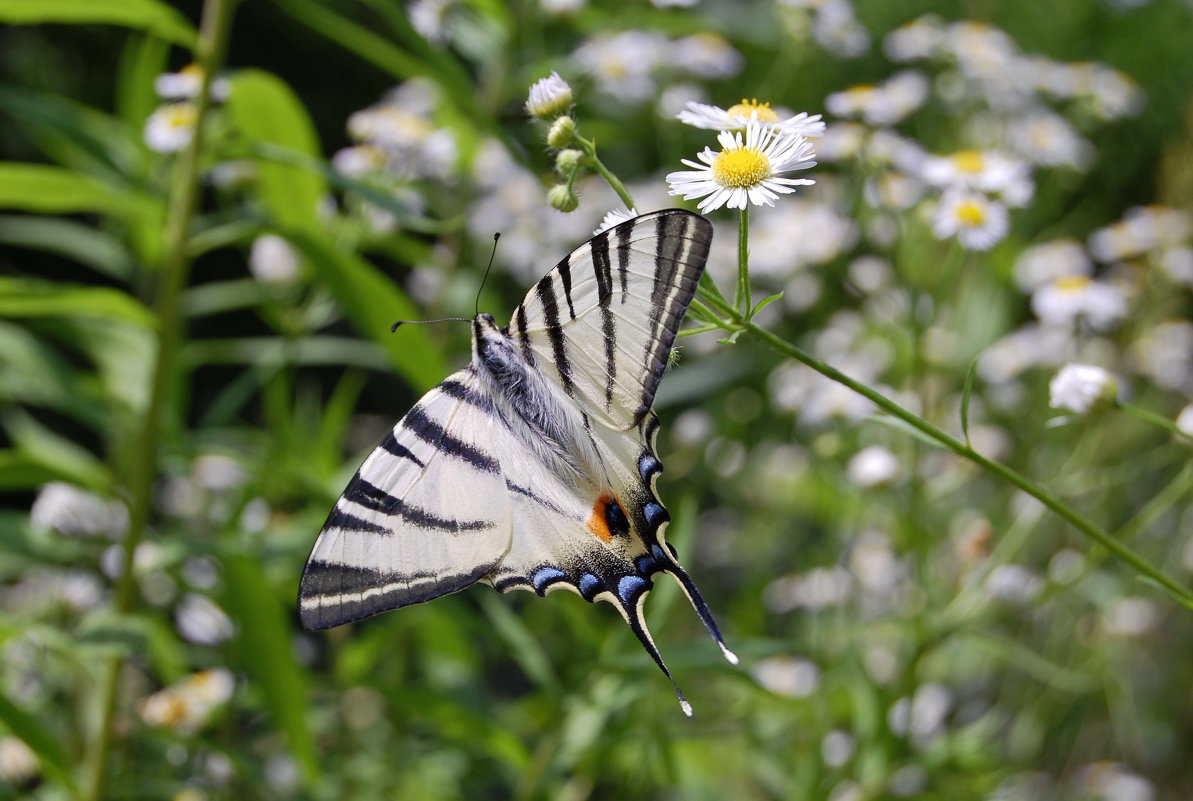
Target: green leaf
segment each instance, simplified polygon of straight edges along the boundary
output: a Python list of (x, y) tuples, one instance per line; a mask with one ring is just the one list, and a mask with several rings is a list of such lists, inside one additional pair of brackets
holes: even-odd
[[(313, 125), (305, 109), (293, 91), (280, 78), (259, 70), (245, 70), (236, 74), (232, 82), (232, 89), (226, 108), (235, 127), (251, 141), (277, 145), (311, 158), (320, 157), (321, 149)], [(276, 223), (281, 227), (313, 230), (321, 227), (317, 214), (317, 205), (327, 189), (321, 175), (286, 163), (260, 163), (259, 186), (262, 200)]]
[(107, 423), (108, 404), (97, 381), (74, 365), (57, 349), (22, 326), (0, 321), (0, 401), (48, 408), (87, 425), (97, 431), (102, 431)]
[(0, 243), (50, 253), (70, 259), (77, 263), (91, 268), (107, 277), (127, 282), (133, 277), (133, 257), (116, 238), (94, 227), (73, 220), (25, 215), (2, 215), (0, 219)]
[(49, 482), (71, 478), (62, 471), (25, 452), (14, 449), (0, 450), (0, 491), (24, 491), (33, 490)]
[(71, 99), (47, 93), (13, 88), (0, 88), (0, 108), (11, 114), (28, 133), (34, 142), (55, 162), (107, 180), (117, 186), (147, 173), (147, 150), (139, 139), (140, 121), (131, 126), (112, 116)]
[(782, 298), (784, 294), (782, 291), (778, 293), (771, 295), (758, 302), (750, 313), (749, 319), (751, 319), (755, 316), (764, 308), (771, 303)]
[[(316, 751), (307, 720), (308, 690), (305, 674), (295, 659), (292, 644), (294, 633), (289, 616), (279, 600), (284, 594), (270, 582), (262, 571), (258, 558), (242, 554), (231, 554), (224, 558), (227, 588), (227, 610), (237, 624), (236, 647), (241, 667), (252, 679), (256, 690), (261, 693), (278, 729), (283, 732), (308, 784), (313, 783), (319, 772)], [(286, 592), (285, 597), (293, 597), (292, 592)]]
[[(51, 473), (53, 477), (94, 489), (103, 491), (112, 485), (112, 476), (107, 467), (88, 450), (45, 427), (30, 415), (16, 408), (9, 408), (0, 418), (6, 432), (15, 447), (16, 454), (6, 467), (15, 467), (22, 461), (44, 473)], [(15, 486), (29, 486), (29, 481)]]
[(154, 81), (157, 76), (167, 71), (170, 46), (159, 38), (144, 36), (135, 36), (130, 38), (122, 51), (116, 77), (116, 108), (120, 117), (130, 129), (140, 131), (149, 115), (161, 102), (154, 88)]
[(79, 24), (111, 24), (141, 30), (178, 45), (193, 47), (198, 34), (180, 12), (157, 0), (0, 0), (0, 21), (12, 24), (33, 24), (56, 23)]
[(969, 405), (975, 376), (978, 363), (978, 358), (974, 358), (971, 362), (966, 375), (964, 383), (960, 412), (962, 432), (967, 445), (969, 444)]
[(417, 318), (418, 311), (401, 290), (375, 267), (354, 254), (343, 251), (323, 237), (290, 232), (285, 235), (308, 258), (327, 288), (332, 292), (340, 306), (362, 334), (381, 345), (387, 352), (395, 368), (415, 387), (424, 391), (443, 379), (448, 371), (443, 358), (419, 326), (404, 327), (398, 334), (391, 334), (390, 327), (394, 319)]
[(105, 318), (152, 329), (157, 324), (153, 313), (129, 295), (119, 290), (103, 287), (75, 286), (40, 280), (16, 278), (0, 278), (0, 316), (13, 317), (31, 317), (60, 316)]
[(48, 214), (91, 212), (132, 220), (146, 220), (161, 219), (164, 211), (160, 203), (151, 197), (114, 187), (77, 171), (48, 165), (4, 162), (0, 166), (0, 208)]
[(75, 785), (69, 762), (57, 739), (47, 731), (37, 718), (16, 706), (4, 695), (0, 695), (0, 718), (12, 733), (22, 740), (39, 758), (42, 768), (57, 781), (73, 790)]

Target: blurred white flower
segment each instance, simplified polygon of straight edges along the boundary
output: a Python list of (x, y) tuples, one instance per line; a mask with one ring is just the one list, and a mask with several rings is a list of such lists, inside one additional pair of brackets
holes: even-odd
[(1034, 164), (1050, 167), (1062, 167), (1081, 168), (1088, 164), (1094, 153), (1093, 145), (1079, 134), (1067, 120), (1052, 111), (1041, 109), (1033, 109), (1025, 115), (1007, 122), (1005, 138), (1006, 144), (1011, 150)]
[(1015, 283), (1022, 291), (1031, 292), (1052, 282), (1072, 276), (1087, 276), (1092, 273), (1093, 265), (1083, 246), (1075, 240), (1064, 238), (1032, 246), (1022, 251), (1015, 263), (1014, 270)]
[(385, 151), (378, 147), (371, 145), (358, 145), (338, 150), (333, 156), (332, 165), (336, 171), (350, 178), (359, 178), (384, 169), (388, 163), (389, 158)]
[(945, 28), (939, 17), (930, 14), (922, 16), (891, 31), (884, 37), (883, 48), (885, 53), (893, 62), (906, 62), (926, 59), (936, 55), (944, 42)]
[(608, 212), (602, 220), (598, 227), (592, 232), (595, 236), (622, 223), (638, 217), (640, 213), (634, 208), (629, 209), (614, 209)]
[(1097, 260), (1106, 262), (1131, 259), (1154, 250), (1183, 245), (1193, 231), (1193, 221), (1188, 214), (1178, 209), (1161, 206), (1149, 206), (1130, 209), (1121, 221), (1097, 230), (1089, 236), (1090, 251)]
[(825, 100), (825, 108), (836, 116), (860, 119), (869, 125), (888, 126), (897, 124), (923, 105), (929, 95), (929, 81), (923, 74), (914, 70), (904, 70), (876, 85), (859, 85), (828, 95)]
[(963, 150), (948, 156), (929, 156), (923, 160), (920, 171), (923, 179), (928, 183), (947, 190), (956, 189), (978, 190), (997, 196), (1009, 206), (1018, 207), (1025, 205), (1034, 193), (1034, 185), (1031, 178), (1029, 165), (1021, 160), (996, 151)]
[(541, 79), (531, 86), (525, 107), (527, 112), (532, 116), (542, 120), (551, 120), (567, 112), (573, 101), (573, 94), (570, 85), (560, 77), (557, 72), (553, 71), (545, 78)]
[(1142, 336), (1131, 345), (1131, 355), (1136, 369), (1166, 389), (1183, 392), (1193, 391), (1193, 341), (1193, 324), (1185, 320), (1170, 320), (1158, 324), (1145, 331)]
[(853, 581), (849, 572), (841, 567), (840, 566), (815, 568), (804, 573), (781, 577), (768, 585), (764, 593), (764, 601), (771, 612), (782, 613), (798, 608), (806, 608), (814, 611), (842, 604), (848, 599), (852, 591)]
[(838, 768), (846, 764), (854, 755), (856, 751), (856, 740), (848, 733), (839, 729), (830, 731), (821, 741), (821, 756), (826, 765), (831, 768)]
[(775, 694), (793, 698), (806, 698), (814, 694), (820, 687), (820, 670), (815, 664), (807, 660), (788, 656), (776, 656), (760, 660), (750, 672), (761, 687)]
[(31, 615), (40, 615), (64, 612), (76, 614), (97, 608), (105, 600), (106, 590), (98, 576), (88, 571), (51, 568), (36, 568), (26, 572), (21, 579), (4, 588), (2, 595), (7, 608)]
[(1146, 634), (1154, 629), (1159, 619), (1159, 613), (1154, 603), (1138, 596), (1116, 597), (1106, 604), (1102, 612), (1102, 624), (1108, 634), (1126, 637), (1138, 637)]
[(739, 73), (744, 63), (743, 57), (723, 36), (712, 32), (703, 32), (677, 39), (672, 45), (671, 62), (673, 66), (698, 78), (714, 79), (730, 77)]
[(1164, 274), (1173, 282), (1184, 286), (1193, 289), (1193, 247), (1185, 245), (1179, 245), (1165, 249), (1158, 260), (1158, 265)]
[(1193, 437), (1193, 404), (1186, 405), (1175, 419), (1175, 424), (1178, 430), (1189, 437)]
[(1042, 590), (1044, 582), (1024, 566), (1012, 563), (997, 566), (987, 575), (984, 587), (986, 595), (991, 598), (1012, 603), (1022, 604), (1030, 601)]
[(181, 101), (167, 104), (159, 107), (149, 115), (143, 130), (143, 137), (146, 144), (151, 150), (162, 153), (176, 152), (186, 147), (191, 141), (197, 119), (197, 108), (191, 101)]
[(413, 0), (409, 5), (406, 12), (411, 26), (424, 38), (434, 44), (441, 45), (446, 43), (451, 33), (449, 21), (456, 0)]
[(870, 47), (870, 37), (868, 31), (857, 21), (850, 0), (818, 0), (812, 5), (816, 10), (812, 23), (812, 34), (817, 43), (834, 54), (844, 58), (853, 58), (863, 55)]
[[(154, 89), (158, 96), (166, 100), (189, 100), (197, 98), (204, 73), (199, 65), (191, 63), (176, 73), (165, 73), (157, 76), (154, 81)], [(217, 78), (212, 81), (210, 90), (212, 99), (217, 102), (224, 102), (230, 94), (231, 86), (227, 79)]]
[(296, 249), (283, 237), (273, 234), (264, 234), (254, 240), (250, 250), (249, 263), (250, 272), (260, 282), (270, 284), (288, 284), (296, 280), (300, 273), (300, 258)]
[(630, 30), (615, 34), (599, 34), (587, 40), (574, 51), (572, 60), (576, 67), (593, 78), (601, 91), (625, 103), (637, 103), (649, 99), (657, 88), (651, 73), (669, 57), (670, 41), (661, 34), (638, 30)]
[(1070, 275), (1055, 280), (1038, 288), (1033, 295), (1031, 301), (1032, 310), (1043, 323), (1056, 326), (1073, 326), (1077, 320), (1084, 320), (1093, 330), (1104, 331), (1113, 327), (1127, 314), (1127, 298), (1123, 291), (1116, 286), (1081, 275)]
[(231, 672), (221, 667), (197, 672), (172, 685), (150, 695), (141, 702), (139, 712), (142, 719), (147, 725), (173, 729), (184, 734), (196, 732), (210, 719), (213, 714), (231, 698), (235, 687), (235, 681)]
[(776, 109), (772, 109), (769, 102), (743, 99), (741, 102), (727, 109), (697, 102), (687, 102), (685, 110), (676, 115), (685, 124), (702, 129), (723, 130), (744, 130), (749, 122), (754, 121), (764, 125), (778, 126), (788, 132), (808, 137), (822, 136), (825, 130), (825, 123), (821, 121), (821, 115), (808, 115), (805, 111), (784, 119)]
[(1156, 795), (1154, 785), (1144, 777), (1132, 772), (1123, 765), (1109, 762), (1099, 762), (1084, 766), (1078, 772), (1078, 783), (1082, 791), (1101, 801), (1154, 801)]
[(899, 475), (899, 462), (890, 450), (882, 446), (874, 445), (865, 448), (854, 455), (850, 460), (846, 469), (846, 476), (850, 482), (862, 488), (871, 488), (891, 483)]
[(988, 250), (1004, 238), (1009, 230), (1009, 216), (1006, 208), (1002, 203), (992, 200), (983, 193), (960, 190), (951, 190), (942, 195), (933, 217), (932, 227), (934, 236), (942, 240), (955, 236), (962, 247), (971, 250)]
[(7, 735), (0, 738), (0, 780), (19, 788), (35, 780), (40, 775), (40, 762), (36, 755), (23, 740), (15, 736)]
[(180, 635), (187, 641), (201, 645), (217, 645), (229, 639), (234, 633), (233, 623), (226, 613), (208, 597), (194, 593), (188, 593), (179, 604), (175, 614), (176, 627)]
[(1070, 411), (1076, 414), (1087, 414), (1113, 405), (1117, 398), (1118, 392), (1117, 382), (1112, 374), (1103, 368), (1094, 365), (1068, 364), (1061, 368), (1049, 385), (1050, 407)]
[(812, 145), (802, 135), (786, 133), (782, 128), (766, 127), (752, 120), (746, 127), (744, 140), (741, 132), (722, 131), (717, 138), (723, 149), (719, 153), (707, 148), (697, 156), (703, 164), (684, 159), (683, 163), (695, 170), (673, 172), (667, 175), (670, 194), (683, 196), (686, 200), (705, 198), (698, 205), (699, 210), (706, 213), (727, 205), (731, 209), (745, 209), (748, 204), (773, 206), (779, 195), (793, 193), (796, 186), (815, 184), (813, 180), (782, 177), (784, 173), (815, 167)]
[(35, 531), (46, 532), (53, 530), (65, 535), (86, 537), (105, 536), (114, 538), (122, 535), (128, 526), (128, 512), (124, 504), (116, 500), (108, 500), (73, 485), (60, 482), (51, 482), (42, 486), (30, 510), (30, 522)]
[(903, 698), (896, 702), (888, 712), (887, 721), (891, 731), (897, 734), (910, 736), (917, 747), (923, 747), (939, 736), (942, 732), (946, 718), (952, 706), (952, 693), (944, 685), (937, 683), (927, 683), (919, 687), (911, 698)]

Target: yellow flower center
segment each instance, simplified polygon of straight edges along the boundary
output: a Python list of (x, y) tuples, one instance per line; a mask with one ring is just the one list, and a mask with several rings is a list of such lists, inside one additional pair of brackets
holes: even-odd
[(755, 99), (743, 100), (727, 110), (727, 115), (732, 118), (738, 116), (749, 118), (752, 114), (756, 114), (757, 121), (769, 123), (776, 123), (780, 121), (778, 115), (770, 106), (769, 102), (760, 102)]
[(194, 126), (196, 119), (196, 109), (192, 103), (173, 103), (169, 108), (165, 117), (166, 123), (170, 128), (188, 128)]
[(770, 160), (763, 154), (748, 147), (724, 151), (715, 158), (711, 168), (715, 179), (721, 186), (739, 188), (756, 186), (771, 175)]
[(953, 155), (952, 159), (955, 166), (960, 172), (973, 174), (980, 173), (984, 167), (984, 161), (981, 152), (974, 150), (965, 150), (957, 152)]
[(963, 201), (957, 206), (956, 213), (957, 217), (961, 224), (970, 227), (980, 226), (985, 221), (985, 209), (979, 204), (972, 201)]
[(179, 70), (179, 75), (193, 75), (196, 77), (202, 77), (202, 68), (196, 63), (191, 63)]
[(1066, 292), (1077, 292), (1088, 286), (1092, 282), (1089, 277), (1081, 275), (1075, 275), (1059, 278), (1054, 282), (1054, 286), (1059, 290)]

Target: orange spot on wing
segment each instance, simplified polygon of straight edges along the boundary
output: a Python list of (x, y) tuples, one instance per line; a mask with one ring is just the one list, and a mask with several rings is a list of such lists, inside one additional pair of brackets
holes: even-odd
[(592, 512), (586, 524), (589, 531), (604, 542), (609, 543), (612, 537), (606, 518), (606, 506), (614, 498), (609, 495), (601, 495), (594, 504)]

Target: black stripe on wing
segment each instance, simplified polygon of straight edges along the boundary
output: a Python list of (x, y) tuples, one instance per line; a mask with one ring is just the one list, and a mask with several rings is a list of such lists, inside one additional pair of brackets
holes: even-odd
[(429, 601), (472, 585), (490, 569), (488, 565), (481, 565), (471, 570), (453, 574), (418, 572), (390, 572), (381, 569), (351, 566), (311, 559), (304, 570), (300, 586), (300, 623), (308, 631), (328, 628), (367, 617), (402, 606)]
[(399, 428), (404, 428), (438, 451), (462, 460), (482, 472), (494, 474), (500, 471), (499, 463), (494, 456), (452, 435), (437, 421), (429, 417), (421, 405), (411, 409), (399, 424)]
[[(463, 532), (487, 530), (495, 526), (494, 521), (480, 520), (460, 520), (441, 516), (403, 500), (370, 483), (358, 473), (353, 479), (343, 494), (343, 499), (367, 510), (397, 519), (419, 528), (451, 532)], [(393, 529), (371, 523), (369, 528), (356, 530), (365, 530), (385, 535), (393, 534)], [(350, 513), (337, 509), (332, 511), (332, 517), (351, 517)], [(327, 526), (334, 525), (330, 517)]]

